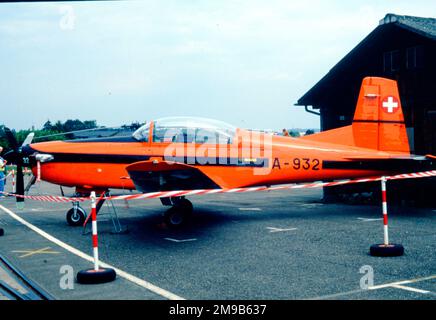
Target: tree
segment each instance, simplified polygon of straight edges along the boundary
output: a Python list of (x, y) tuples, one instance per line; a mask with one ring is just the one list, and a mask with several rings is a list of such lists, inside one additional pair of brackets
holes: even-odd
[(52, 131), (54, 128), (50, 120), (48, 120), (43, 126), (42, 130), (47, 131)]
[(84, 129), (92, 129), (97, 128), (97, 124), (96, 120), (87, 120), (89, 121), (84, 121), (83, 123)]
[(96, 120), (91, 120), (83, 122), (77, 119), (73, 120), (69, 119), (63, 124), (63, 131), (66, 132), (77, 131), (82, 130), (93, 129), (97, 127), (97, 125)]
[(6, 153), (9, 149), (10, 147), (5, 135), (4, 130), (5, 126), (4, 125), (0, 125), (0, 146), (4, 148), (3, 153)]
[(58, 120), (53, 127), (54, 130), (60, 132), (64, 132), (64, 126), (61, 121)]

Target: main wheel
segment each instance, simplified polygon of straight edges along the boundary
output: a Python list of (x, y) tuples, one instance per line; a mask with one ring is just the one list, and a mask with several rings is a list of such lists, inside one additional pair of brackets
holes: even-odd
[(77, 207), (77, 209), (73, 208), (72, 208), (67, 212), (66, 217), (67, 222), (70, 226), (79, 227), (77, 226), (82, 226), (85, 221), (86, 217), (86, 212), (81, 207)]
[(186, 223), (192, 215), (193, 209), (193, 205), (189, 200), (185, 199), (181, 199), (168, 210), (164, 214), (164, 220), (167, 226), (175, 228), (180, 227)]

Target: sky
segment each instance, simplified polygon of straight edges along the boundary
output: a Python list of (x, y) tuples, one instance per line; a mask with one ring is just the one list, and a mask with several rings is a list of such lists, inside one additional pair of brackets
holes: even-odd
[(436, 17), (436, 2), (432, 0), (413, 1), (407, 0), (368, 0), (364, 1), (314, 0), (297, 1), (287, 0), (222, 0), (211, 1), (189, 0), (145, 0), (139, 1), (35, 3), (0, 3), (0, 123), (16, 129), (40, 128), (48, 120), (54, 121), (71, 119), (96, 120), (100, 125), (113, 126), (171, 116), (197, 116), (221, 120), (240, 127), (257, 129), (306, 128), (319, 128), (319, 117), (305, 112), (303, 107), (293, 105), (344, 56), (378, 25), (379, 20), (389, 13), (427, 17)]

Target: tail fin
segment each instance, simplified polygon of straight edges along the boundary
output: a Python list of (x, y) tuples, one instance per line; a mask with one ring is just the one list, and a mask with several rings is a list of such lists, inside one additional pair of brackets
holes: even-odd
[(362, 84), (352, 125), (322, 132), (312, 135), (302, 137), (302, 139), (307, 140), (353, 146), (383, 151), (410, 153), (410, 149), (399, 94), (396, 81), (383, 78), (373, 77), (368, 77), (363, 79)]
[(352, 127), (355, 146), (385, 151), (402, 152), (410, 153), (410, 149), (397, 85), (396, 81), (383, 78), (371, 77), (363, 78)]

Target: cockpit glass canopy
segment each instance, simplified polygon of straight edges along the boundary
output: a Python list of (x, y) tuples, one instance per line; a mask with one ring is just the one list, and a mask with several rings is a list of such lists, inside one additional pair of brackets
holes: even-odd
[[(173, 117), (169, 118), (164, 118), (154, 121), (153, 138), (153, 142), (182, 143), (193, 143), (228, 144), (232, 144), (236, 132), (236, 128), (226, 123), (220, 121), (203, 118), (189, 117)], [(147, 124), (137, 130), (133, 135), (134, 138), (139, 141), (148, 142), (150, 128), (150, 124)]]
[(148, 123), (142, 126), (137, 130), (133, 133), (132, 137), (138, 141), (143, 142), (148, 142), (149, 140), (150, 127), (151, 123)]

